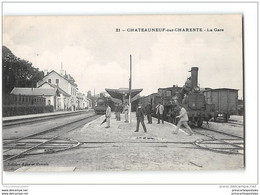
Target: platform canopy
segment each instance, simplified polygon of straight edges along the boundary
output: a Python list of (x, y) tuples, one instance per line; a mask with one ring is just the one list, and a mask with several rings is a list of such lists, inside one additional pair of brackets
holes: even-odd
[[(107, 89), (107, 88), (105, 89), (111, 97), (122, 100), (123, 102), (124, 100), (129, 98), (129, 89), (127, 88), (111, 89)], [(143, 89), (132, 89), (131, 92), (131, 99), (133, 98), (140, 93)]]

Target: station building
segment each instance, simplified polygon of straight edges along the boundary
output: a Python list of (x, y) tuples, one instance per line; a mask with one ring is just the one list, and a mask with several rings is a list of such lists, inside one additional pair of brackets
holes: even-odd
[(48, 73), (45, 71), (45, 75), (44, 76), (41, 80), (37, 82), (37, 87), (40, 88), (55, 88), (59, 90), (61, 95), (57, 99), (57, 110), (76, 110), (78, 102), (77, 99), (77, 84), (76, 84), (74, 79), (69, 75), (68, 76), (65, 72), (65, 75), (63, 70), (61, 70), (61, 74), (60, 74), (53, 70), (54, 71), (52, 71)]

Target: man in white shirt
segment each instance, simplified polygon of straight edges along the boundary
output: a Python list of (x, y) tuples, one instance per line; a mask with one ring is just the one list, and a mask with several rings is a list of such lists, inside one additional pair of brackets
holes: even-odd
[(107, 104), (106, 114), (106, 118), (107, 126), (104, 128), (110, 128), (110, 123), (111, 113), (111, 109), (109, 105)]
[(128, 122), (128, 111), (129, 107), (127, 103), (126, 103), (124, 107), (125, 118), (125, 122)]
[(190, 136), (194, 133), (191, 129), (188, 124), (188, 116), (187, 112), (185, 108), (179, 105), (178, 104), (178, 108), (180, 109), (180, 113), (177, 117), (176, 115), (176, 118), (180, 118), (180, 119), (177, 125), (177, 129), (172, 133), (174, 134), (178, 134), (179, 128), (180, 130), (181, 125), (183, 125), (189, 130), (189, 134)]
[(164, 124), (163, 111), (164, 113), (164, 107), (159, 101), (159, 103), (156, 107), (156, 112), (158, 119), (158, 124), (160, 124), (160, 120), (162, 120), (162, 124)]

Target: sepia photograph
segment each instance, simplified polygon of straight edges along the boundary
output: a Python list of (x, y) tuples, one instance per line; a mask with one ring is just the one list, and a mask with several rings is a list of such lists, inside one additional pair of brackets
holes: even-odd
[[(251, 129), (246, 128), (245, 121), (245, 91), (244, 26), (242, 13), (191, 14), (177, 14), (65, 15), (2, 15), (2, 167), (4, 174), (11, 174), (19, 177), (30, 174), (62, 174), (66, 179), (66, 174), (95, 174), (104, 173), (108, 174), (155, 173), (180, 173), (214, 174), (219, 175), (225, 172), (243, 173), (247, 170), (246, 139)], [(224, 177), (219, 183), (225, 183)], [(85, 183), (93, 183), (88, 179)]]
[(244, 168), (243, 75), (242, 35), (242, 15), (150, 15), (143, 16), (3, 16), (3, 152), (4, 171), (105, 171), (182, 170), (235, 170)]

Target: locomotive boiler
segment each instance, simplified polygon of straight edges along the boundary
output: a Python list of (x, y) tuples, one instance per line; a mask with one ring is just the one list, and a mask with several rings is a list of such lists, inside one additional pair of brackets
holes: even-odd
[(186, 110), (188, 114), (189, 120), (190, 125), (192, 125), (200, 127), (204, 121), (208, 122), (213, 116), (214, 118), (214, 113), (215, 105), (206, 103), (205, 97), (203, 93), (200, 89), (198, 85), (198, 67), (192, 67), (190, 71), (188, 72), (191, 72), (191, 77), (188, 78), (181, 90), (174, 99), (174, 103), (175, 105), (179, 104), (183, 106)]

